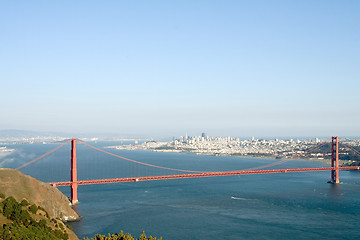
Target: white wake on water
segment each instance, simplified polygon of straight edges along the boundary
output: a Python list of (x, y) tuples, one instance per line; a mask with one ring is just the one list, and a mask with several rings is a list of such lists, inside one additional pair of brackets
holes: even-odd
[(231, 196), (231, 199), (238, 200), (249, 200), (251, 199), (242, 198)]

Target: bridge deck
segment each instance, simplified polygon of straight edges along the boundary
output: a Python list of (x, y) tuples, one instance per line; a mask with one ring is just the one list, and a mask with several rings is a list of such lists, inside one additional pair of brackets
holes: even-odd
[[(325, 171), (336, 170), (336, 167), (324, 167), (322, 168), (307, 168), (285, 169), (259, 170), (254, 170), (250, 171), (244, 170), (233, 171), (213, 172), (196, 173), (188, 174), (171, 175), (155, 176), (140, 177), (124, 178), (106, 179), (90, 180), (80, 180), (76, 182), (79, 185), (101, 184), (110, 183), (131, 182), (146, 181), (159, 180), (176, 179), (191, 178), (208, 177), (225, 176), (242, 175), (259, 174), (282, 173), (298, 172), (317, 171)], [(70, 180), (65, 182), (53, 182), (49, 184), (56, 186), (71, 186), (72, 182)], [(338, 167), (339, 170), (360, 170), (360, 166), (350, 166), (348, 167)]]

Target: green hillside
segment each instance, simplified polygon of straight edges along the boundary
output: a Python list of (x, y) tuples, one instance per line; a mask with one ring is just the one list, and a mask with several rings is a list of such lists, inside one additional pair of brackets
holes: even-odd
[[(42, 207), (31, 204), (25, 199), (20, 202), (17, 202), (14, 197), (10, 196), (5, 198), (5, 194), (0, 194), (0, 210), (1, 214), (0, 221), (0, 239), (7, 240), (15, 240), (19, 239), (26, 240), (60, 240), (77, 239), (77, 237), (59, 220), (50, 217), (48, 213)], [(71, 238), (68, 237), (70, 233)]]

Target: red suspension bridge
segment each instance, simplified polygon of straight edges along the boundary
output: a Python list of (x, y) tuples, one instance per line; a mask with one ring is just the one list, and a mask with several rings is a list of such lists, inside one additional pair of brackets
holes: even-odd
[[(71, 142), (71, 160), (70, 181), (56, 182), (49, 183), (53, 186), (71, 186), (71, 201), (73, 205), (78, 203), (77, 191), (78, 185), (102, 184), (109, 183), (132, 182), (145, 181), (160, 180), (173, 179), (194, 178), (207, 177), (226, 176), (241, 175), (258, 174), (283, 173), (317, 171), (330, 171), (331, 173), (330, 183), (340, 183), (339, 178), (339, 170), (349, 170), (360, 169), (360, 166), (353, 166), (339, 167), (339, 141), (338, 137), (332, 137), (331, 144), (331, 167), (309, 168), (277, 169), (265, 170), (264, 169), (290, 161), (289, 159), (253, 168), (243, 170), (211, 172), (207, 171), (196, 171), (172, 168), (150, 164), (123, 157), (90, 145), (78, 139), (73, 139), (69, 140), (52, 150), (29, 162), (24, 164), (16, 169), (23, 168), (37, 161), (61, 148)], [(92, 148), (96, 150), (110, 155), (117, 158), (130, 162), (148, 167), (160, 169), (170, 170), (178, 173), (179, 174), (149, 176), (131, 177), (106, 179), (84, 180), (77, 180), (77, 163), (76, 146), (77, 142)], [(309, 149), (304, 153), (309, 153), (317, 150), (329, 142), (324, 142)], [(352, 147), (346, 144), (342, 144), (356, 154), (360, 156), (360, 153)]]

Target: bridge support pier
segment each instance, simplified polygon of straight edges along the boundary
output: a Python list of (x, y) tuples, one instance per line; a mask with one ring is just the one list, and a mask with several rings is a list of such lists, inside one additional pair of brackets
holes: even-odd
[(77, 175), (76, 150), (76, 139), (72, 139), (71, 142), (71, 173), (70, 171), (71, 179), (71, 203), (74, 205), (78, 204), (77, 191), (78, 186), (77, 179)]
[(331, 150), (331, 167), (335, 167), (335, 170), (331, 170), (331, 178), (330, 183), (337, 184), (339, 184), (340, 183), (339, 178), (339, 152), (338, 141), (338, 137), (332, 137)]

